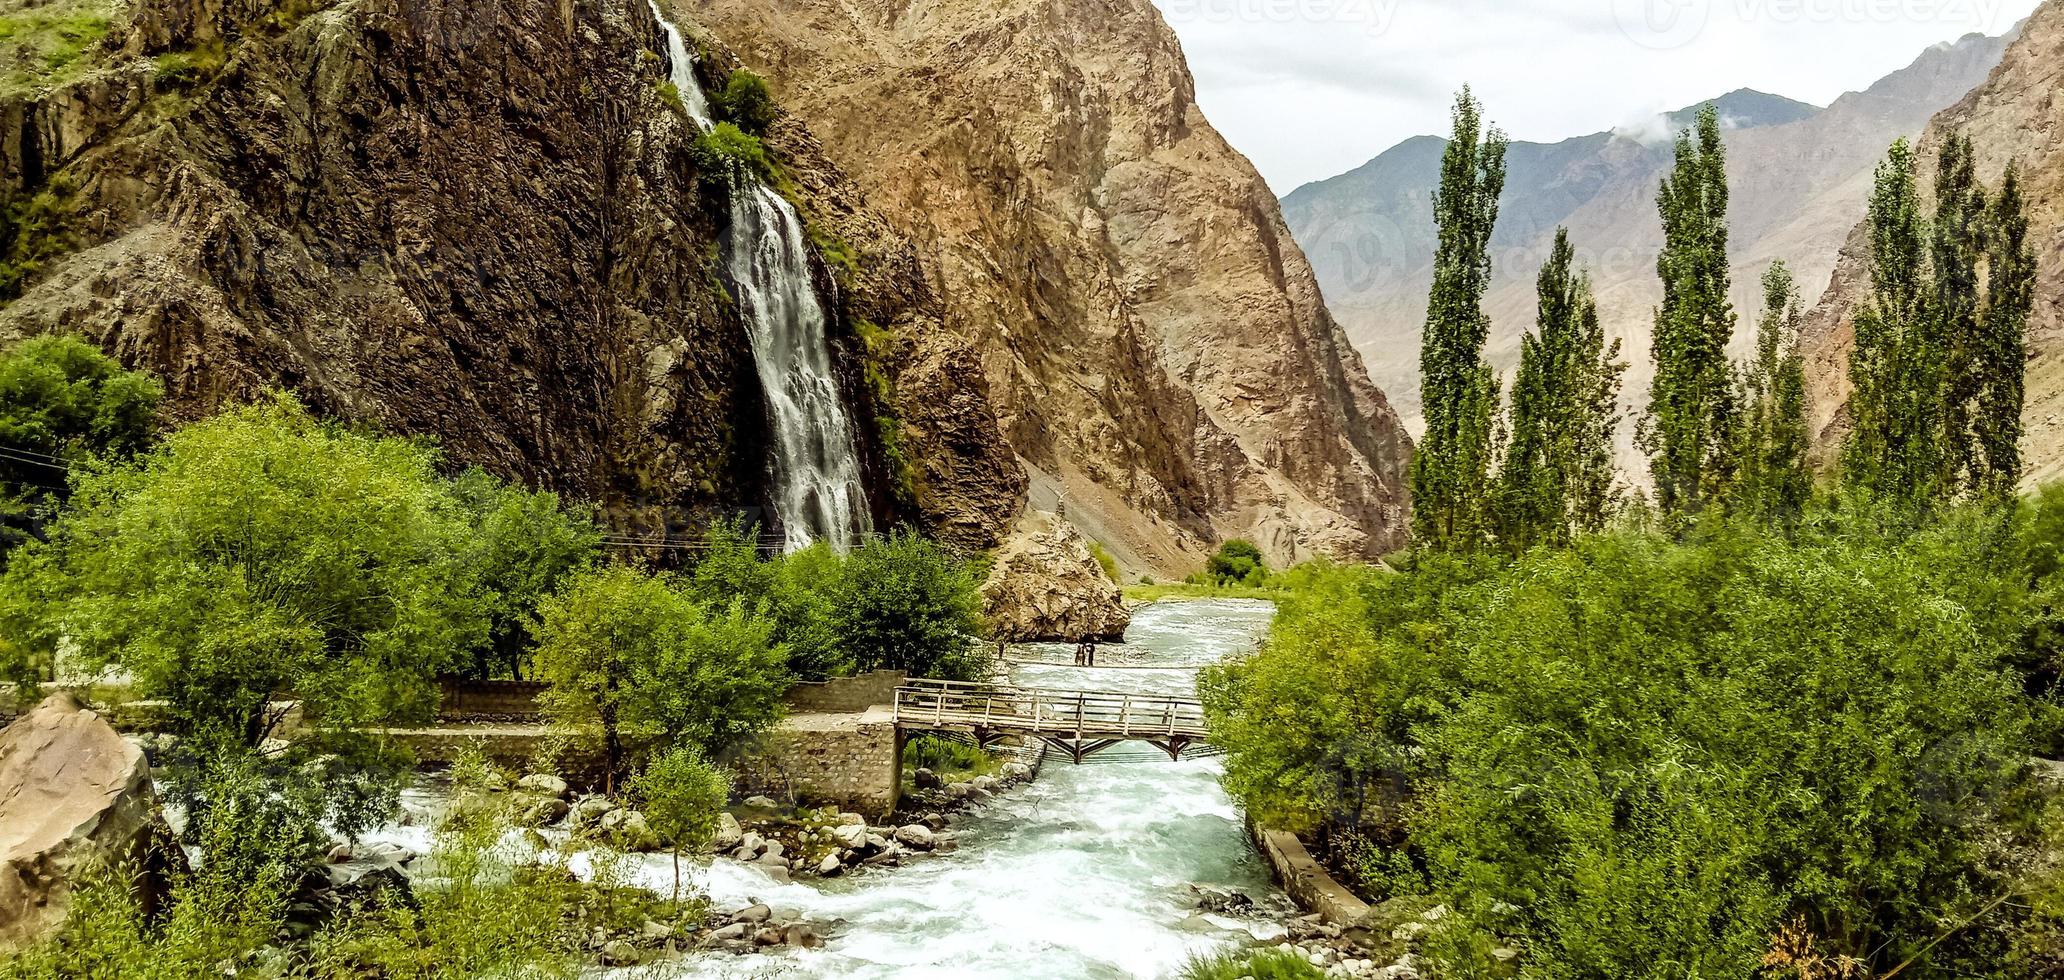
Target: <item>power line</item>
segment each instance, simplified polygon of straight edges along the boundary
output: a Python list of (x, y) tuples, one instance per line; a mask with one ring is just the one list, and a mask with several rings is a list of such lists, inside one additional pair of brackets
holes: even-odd
[(13, 446), (0, 445), (0, 451), (15, 453), (38, 457), (60, 463), (70, 462), (62, 457)]
[(31, 466), (37, 466), (64, 472), (70, 472), (70, 466), (60, 462), (49, 462), (37, 459), (30, 456), (17, 454), (17, 451), (4, 447), (0, 447), (0, 459)]

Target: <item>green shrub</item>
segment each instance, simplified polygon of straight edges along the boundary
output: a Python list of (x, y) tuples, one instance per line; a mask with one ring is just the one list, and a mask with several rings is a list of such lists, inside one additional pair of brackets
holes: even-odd
[(0, 457), (0, 556), (27, 539), (42, 512), (70, 498), (63, 467), (104, 460), (121, 462), (147, 446), (157, 430), (155, 415), (163, 386), (149, 374), (127, 371), (93, 345), (67, 336), (45, 336), (27, 339), (0, 354), (0, 448), (9, 451)]
[(1265, 583), (1268, 573), (1264, 559), (1258, 547), (1251, 542), (1241, 539), (1232, 539), (1223, 543), (1215, 554), (1208, 559), (1204, 575), (1209, 583), (1224, 586), (1236, 586), (1258, 587)]
[(222, 40), (218, 37), (188, 49), (162, 53), (155, 58), (153, 68), (154, 76), (159, 82), (173, 86), (194, 86), (215, 78), (220, 73), (227, 61), (227, 50)]
[(698, 135), (694, 152), (698, 170), (723, 182), (728, 189), (750, 178), (772, 183), (776, 176), (767, 152), (759, 138), (742, 130), (731, 122), (719, 122), (713, 128)]
[(18, 298), (30, 282), (48, 262), (76, 247), (76, 238), (71, 229), (76, 185), (68, 175), (54, 176), (41, 190), (0, 200), (0, 304)]
[(1712, 520), (1681, 540), (1629, 530), (1586, 539), (1567, 551), (1538, 550), (1515, 562), (1419, 556), (1398, 570), (1315, 568), (1285, 600), (1265, 648), (1251, 659), (1208, 672), (1201, 683), (1217, 742), (1230, 750), (1224, 780), (1257, 819), (1339, 845), (1355, 836), (1385, 843), (1371, 878), (1410, 890), (1416, 872), (1460, 914), (1428, 952), (1465, 975), (1505, 938), (1522, 935), (1526, 974), (1547, 977), (1687, 975), (1752, 976), (1783, 930), (1797, 921), (1818, 949), (1855, 957), (1874, 974), (1929, 949), (1930, 970), (1987, 975), (2015, 953), (2007, 906), (1974, 928), (1950, 931), (1994, 898), (2027, 889), (2010, 854), (2029, 852), (2034, 801), (2027, 762), (2053, 710), (2025, 696), (2015, 650), (2029, 630), (2028, 578), (1997, 516), (1976, 511), (1922, 532), (1881, 528), (1864, 512), (1838, 512), (1813, 518), (1795, 540)]
[(722, 90), (713, 94), (711, 101), (712, 109), (719, 119), (755, 136), (764, 134), (777, 116), (777, 111), (764, 78), (747, 69), (739, 69), (732, 72)]
[(902, 755), (902, 766), (909, 771), (924, 767), (942, 775), (993, 775), (1001, 770), (1002, 764), (993, 754), (974, 745), (934, 735), (915, 735), (905, 743)]
[(0, 16), (0, 52), (9, 56), (5, 59), (16, 66), (0, 84), (0, 91), (29, 89), (56, 84), (75, 77), (94, 60), (88, 56), (107, 34), (111, 26), (110, 5), (98, 0), (60, 0)]
[(1271, 948), (1230, 951), (1204, 956), (1193, 956), (1182, 968), (1178, 976), (1183, 980), (1321, 980), (1326, 973), (1292, 950)]
[(1095, 541), (1089, 541), (1089, 551), (1102, 569), (1105, 575), (1113, 584), (1121, 583), (1121, 574), (1116, 560), (1105, 547)]

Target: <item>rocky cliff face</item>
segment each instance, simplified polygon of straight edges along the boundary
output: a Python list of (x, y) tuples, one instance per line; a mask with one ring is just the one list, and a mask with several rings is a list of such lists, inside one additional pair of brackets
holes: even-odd
[[(2028, 18), (1988, 79), (1930, 121), (1918, 146), (1923, 194), (1933, 183), (1933, 163), (1943, 135), (1960, 130), (1972, 136), (1980, 179), (1994, 189), (2008, 162), (2019, 163), (2030, 223), (2029, 240), (2038, 262), (2034, 307), (2027, 328), (2028, 354), (2023, 444), (2024, 484), (2042, 483), (2064, 474), (2064, 3), (2048, 0)], [(1867, 231), (1859, 209), (1824, 293), (1809, 315), (1803, 343), (1809, 387), (1809, 421), (1821, 462), (1831, 461), (1848, 429), (1844, 407), (1850, 391), (1846, 363), (1853, 344), (1853, 312), (1870, 292)]]
[[(138, 0), (102, 45), (95, 69), (0, 97), (0, 185), (15, 201), (43, 191), (65, 216), (60, 252), (0, 314), (0, 337), (54, 329), (79, 331), (166, 378), (177, 412), (192, 416), (268, 385), (286, 385), (328, 413), (438, 437), (456, 459), (605, 503), (622, 525), (656, 532), (766, 499), (765, 416), (741, 326), (721, 277), (722, 185), (696, 169), (691, 126), (666, 103), (658, 26), (643, 0), (515, 0), (487, 5), (448, 0), (345, 0), (319, 9), (253, 0)], [(982, 379), (954, 338), (938, 330), (937, 303), (903, 240), (865, 206), (800, 125), (782, 124), (769, 139), (814, 230), (861, 253), (846, 272), (819, 263), (820, 292), (837, 297), (837, 354), (858, 415), (870, 409), (859, 320), (903, 328), (902, 342), (874, 355), (900, 384), (887, 399), (920, 406), (865, 440), (878, 518), (893, 518), (898, 480), (891, 442), (923, 477), (914, 514), (968, 544), (987, 544), (1009, 525), (1024, 478), (998, 439)]]
[[(1742, 89), (1714, 99), (1727, 129), (1734, 300), (1745, 317), (1732, 353), (1746, 357), (1753, 345), (1753, 314), (1761, 305), (1759, 278), (1772, 259), (1784, 259), (1810, 296), (1833, 268), (1843, 234), (1868, 200), (1871, 166), (1893, 139), (1917, 134), (1931, 115), (1972, 89), (1997, 62), (2007, 40), (1976, 35), (1923, 52), (1911, 65), (1822, 108)], [(1692, 122), (1693, 106), (1640, 129), (1597, 133), (1551, 144), (1515, 143), (1508, 150), (1508, 182), (1493, 243), (1494, 279), (1484, 303), (1494, 322), (1486, 354), (1503, 370), (1517, 364), (1520, 336), (1535, 323), (1535, 278), (1558, 225), (1566, 225), (1593, 280), (1607, 334), (1622, 341), (1627, 368), (1622, 404), (1631, 411), (1646, 405), (1653, 309), (1661, 296), (1653, 265), (1662, 240), (1654, 203), (1658, 183), (1673, 161), (1667, 134)], [(1430, 201), (1445, 140), (1424, 136), (1400, 145), (1353, 172), (1297, 189), (1285, 198), (1285, 213), (1300, 243), (1313, 255), (1322, 288), (1373, 372), (1413, 429), (1419, 425), (1417, 357), (1434, 245)], [(1619, 428), (1621, 470), (1638, 483), (1646, 483), (1646, 461), (1632, 444), (1633, 424)]]
[(795, 0), (677, 0), (677, 5), (772, 81), (778, 99), (824, 139), (828, 153), (915, 244), (927, 279), (942, 298), (948, 330), (966, 339), (985, 370), (1006, 439), (1032, 471), (1031, 506), (1059, 511), (1135, 569), (1185, 568), (1220, 537), (1251, 536), (1279, 562), (1319, 552), (1371, 557), (1401, 543), (1405, 521), (1403, 475), (1409, 446), (1394, 416), (1322, 304), (1314, 279), (1259, 175), (1202, 118), (1178, 43), (1148, 0), (969, 0), (919, 7), (883, 0), (824, 5)]

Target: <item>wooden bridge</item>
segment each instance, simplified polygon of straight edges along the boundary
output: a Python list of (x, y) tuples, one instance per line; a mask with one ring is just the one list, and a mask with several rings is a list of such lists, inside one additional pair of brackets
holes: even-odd
[(897, 689), (893, 714), (898, 730), (964, 733), (983, 746), (998, 738), (1011, 735), (1038, 738), (1078, 762), (1121, 742), (1136, 741), (1154, 745), (1174, 760), (1205, 746), (1208, 735), (1202, 704), (1194, 699), (1105, 692), (1087, 692), (933, 680), (913, 680)]

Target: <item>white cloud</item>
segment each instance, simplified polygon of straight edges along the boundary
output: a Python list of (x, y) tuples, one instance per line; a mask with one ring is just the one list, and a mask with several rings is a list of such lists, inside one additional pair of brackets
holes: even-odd
[(1451, 94), (1466, 82), (1473, 86), (1491, 118), (1518, 139), (1555, 140), (1645, 119), (1744, 86), (1823, 105), (1909, 63), (1927, 47), (1975, 31), (1997, 35), (2033, 9), (2038, 0), (1155, 0), (1184, 43), (1205, 112), (1234, 145), (1249, 156), (1279, 193), (1351, 169), (1409, 136), (1445, 131)]

